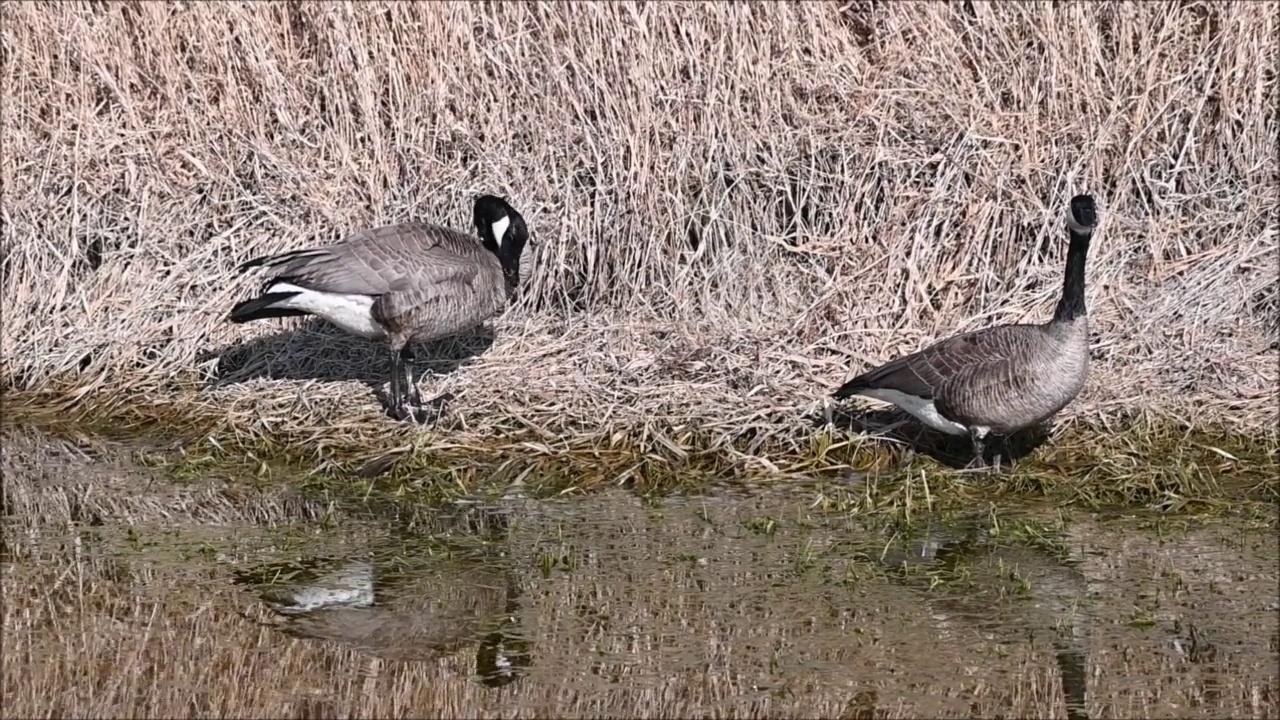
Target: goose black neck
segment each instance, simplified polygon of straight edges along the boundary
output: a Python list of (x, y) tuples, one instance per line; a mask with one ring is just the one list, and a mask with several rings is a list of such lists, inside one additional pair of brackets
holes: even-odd
[(522, 248), (518, 247), (514, 242), (509, 242), (500, 248), (497, 253), (499, 259), (504, 269), (517, 268), (519, 265)]
[(519, 287), (520, 280), (518, 267), (507, 268), (504, 263), (503, 274), (506, 288), (509, 293), (514, 293)]
[(513, 286), (519, 282), (520, 259), (523, 249), (523, 243), (515, 243), (511, 232), (507, 236), (513, 240), (503, 243), (500, 238), (495, 238), (490, 228), (483, 228), (479, 230), (482, 246), (497, 258), (502, 271), (508, 285)]
[(1081, 231), (1071, 227), (1063, 291), (1054, 316), (1054, 322), (1071, 322), (1087, 314), (1085, 299), (1085, 266), (1092, 230)]
[(519, 283), (520, 260), (521, 250), (509, 245), (502, 248), (497, 252), (498, 258), (508, 285), (513, 287)]

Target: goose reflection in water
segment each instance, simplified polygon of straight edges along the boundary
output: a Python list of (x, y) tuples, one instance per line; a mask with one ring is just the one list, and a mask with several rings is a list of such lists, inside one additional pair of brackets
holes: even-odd
[[(284, 568), (261, 567), (241, 574), (240, 582), (252, 585), (281, 618), (278, 629), (296, 637), (336, 642), (383, 659), (395, 661), (432, 660), (476, 644), (476, 676), (486, 686), (499, 687), (519, 679), (532, 662), (528, 644), (518, 636), (519, 583), (498, 557), (475, 552), (408, 552), (403, 542), (390, 539), (372, 548), (365, 557), (336, 560), (313, 559)], [(287, 584), (270, 581), (286, 574), (294, 575)]]

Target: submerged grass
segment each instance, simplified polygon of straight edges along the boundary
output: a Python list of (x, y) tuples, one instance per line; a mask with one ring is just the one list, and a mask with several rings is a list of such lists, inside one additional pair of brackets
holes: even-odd
[[(50, 710), (68, 716), (174, 717), (184, 715), (597, 717), (601, 715), (781, 717), (1063, 717), (1075, 703), (1092, 717), (1275, 717), (1276, 702), (1275, 534), (1237, 521), (1205, 523), (1191, 530), (1161, 532), (1061, 509), (1025, 514), (995, 504), (953, 525), (932, 517), (894, 527), (879, 517), (841, 518), (785, 492), (639, 502), (630, 492), (599, 492), (579, 502), (510, 502), (504, 523), (487, 526), (461, 514), (425, 513), (422, 527), (338, 508), (324, 532), (314, 526), (323, 503), (288, 501), (277, 486), (253, 495), (207, 475), (174, 489), (147, 472), (121, 470), (108, 440), (60, 442), (29, 428), (9, 427), (0, 452), (11, 505), (0, 535), (8, 548), (3, 586), (4, 717), (29, 717)], [(499, 572), (519, 601), (502, 612), (532, 658), (519, 682), (491, 691), (476, 682), (484, 646), (475, 634), (456, 653), (407, 661), (386, 653), (395, 637), (373, 644), (288, 637), (262, 601), (286, 600), (307, 576), (342, 568), (353, 558), (370, 564), (384, 610), (408, 610), (416, 628), (438, 616), (411, 610), (414, 602), (464, 601), (481, 572)], [(938, 551), (935, 562), (897, 563), (921, 556), (916, 547), (930, 544)], [(102, 521), (83, 523), (75, 503)], [(163, 442), (143, 450), (159, 462)]]

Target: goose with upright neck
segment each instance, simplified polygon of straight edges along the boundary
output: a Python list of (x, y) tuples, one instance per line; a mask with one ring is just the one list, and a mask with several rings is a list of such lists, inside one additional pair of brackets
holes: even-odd
[(1085, 296), (1085, 271), (1090, 242), (1097, 223), (1097, 209), (1093, 197), (1083, 194), (1071, 198), (1067, 227), (1070, 237), (1062, 293), (1052, 319), (1043, 324), (1006, 324), (954, 335), (865, 372), (845, 382), (833, 395), (839, 399), (857, 395), (892, 403), (931, 428), (952, 435), (970, 435), (974, 453), (973, 465), (983, 465), (984, 440), (992, 433), (1005, 436), (1046, 421), (1069, 405), (1083, 389), (1089, 372), (1088, 317)]

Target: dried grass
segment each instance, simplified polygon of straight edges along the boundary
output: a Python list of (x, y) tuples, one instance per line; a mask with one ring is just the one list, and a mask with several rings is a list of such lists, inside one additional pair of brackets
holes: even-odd
[(259, 282), (231, 271), (250, 256), (336, 239), (359, 226), (423, 217), (466, 228), (472, 193), (502, 192), (527, 215), (534, 237), (524, 299), (498, 322), (492, 348), (462, 363), (443, 363), (423, 391), (458, 395), (446, 438), (555, 444), (566, 432), (598, 446), (621, 432), (650, 438), (679, 436), (683, 426), (715, 442), (749, 432), (803, 445), (811, 434), (801, 421), (847, 374), (955, 330), (1048, 317), (1061, 281), (1064, 205), (1072, 192), (1094, 192), (1105, 211), (1089, 266), (1095, 366), (1087, 389), (1063, 417), (1090, 420), (1142, 415), (1246, 428), (1275, 427), (1280, 294), (1277, 288), (1277, 8), (1267, 3), (807, 3), (750, 5), (669, 3), (57, 3), (8, 2), (0, 9), (3, 62), (4, 307), (2, 385), (12, 403), (37, 403), (96, 418), (202, 417), (226, 437), (289, 436), (293, 441), (394, 447), (416, 432), (385, 420), (365, 383), (380, 382), (388, 364), (381, 347), (322, 331), (224, 323), (227, 308)]

